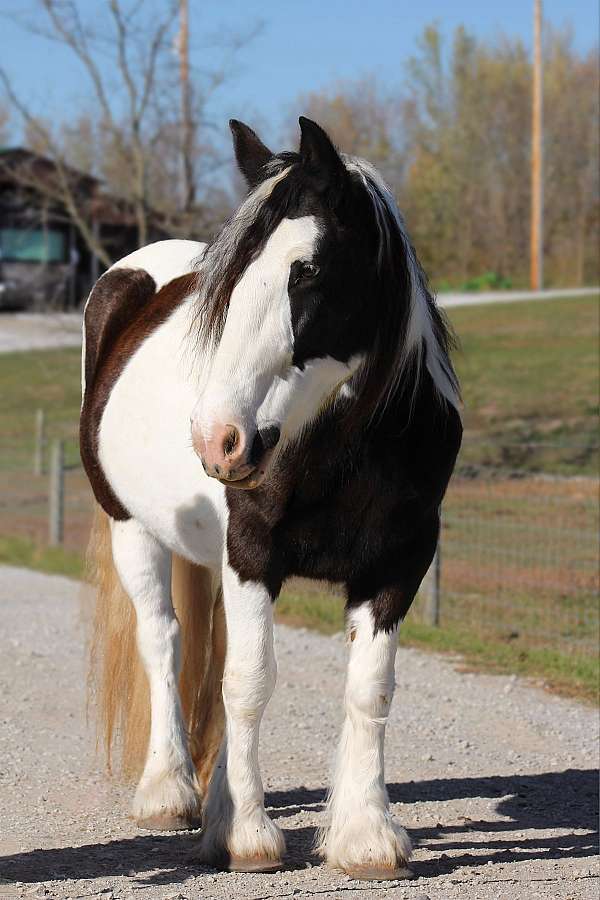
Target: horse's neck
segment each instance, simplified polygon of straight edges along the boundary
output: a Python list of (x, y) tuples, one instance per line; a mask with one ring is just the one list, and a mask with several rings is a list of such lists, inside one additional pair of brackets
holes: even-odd
[(390, 398), (384, 408), (371, 416), (363, 413), (360, 419), (353, 418), (352, 401), (329, 408), (293, 451), (293, 462), (289, 469), (298, 473), (294, 485), (308, 501), (319, 496), (328, 496), (337, 490), (345, 490), (353, 478), (377, 480), (382, 474), (392, 490), (393, 483), (404, 494), (407, 487), (432, 496), (443, 491), (460, 443), (460, 419), (455, 409), (438, 395), (428, 373), (423, 369), (415, 390), (400, 391)]

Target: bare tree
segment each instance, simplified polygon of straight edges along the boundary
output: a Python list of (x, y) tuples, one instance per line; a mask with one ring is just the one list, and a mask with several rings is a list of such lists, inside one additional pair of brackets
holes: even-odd
[(7, 104), (0, 102), (0, 146), (4, 145), (8, 140), (10, 132), (10, 112)]
[[(310, 115), (328, 128), (343, 150), (363, 155), (378, 166), (397, 195), (421, 259), (438, 286), (527, 284), (529, 259), (531, 56), (520, 39), (498, 35), (493, 42), (479, 39), (460, 26), (455, 30), (450, 47), (444, 46), (444, 35), (434, 24), (423, 31), (414, 56), (407, 62), (404, 84), (384, 93), (371, 78), (343, 84), (299, 98), (293, 111)], [(544, 56), (546, 202), (544, 229), (544, 259), (549, 284), (597, 283), (600, 272), (596, 238), (600, 214), (600, 175), (598, 137), (598, 51), (582, 54), (575, 49), (568, 29), (546, 30)]]
[(373, 76), (366, 76), (354, 82), (338, 82), (329, 89), (303, 94), (295, 101), (293, 112), (285, 129), (284, 142), (287, 146), (296, 146), (298, 126), (297, 122), (298, 114), (303, 114), (319, 122), (345, 152), (367, 158), (380, 169), (392, 184), (399, 183), (405, 152), (405, 141), (401, 126), (402, 120), (402, 98), (384, 92)]
[[(135, 223), (138, 246), (146, 243), (158, 224), (161, 232), (194, 235), (212, 216), (196, 201), (197, 159), (215, 162), (215, 151), (205, 140), (200, 144), (197, 132), (202, 115), (199, 106), (213, 88), (223, 82), (226, 72), (204, 73), (204, 91), (193, 92), (189, 83), (189, 69), (184, 73), (187, 80), (183, 110), (178, 98), (181, 83), (177, 69), (176, 48), (178, 36), (181, 49), (183, 0), (164, 0), (158, 5), (145, 0), (105, 0), (106, 14), (99, 25), (84, 15), (85, 5), (77, 0), (36, 0), (37, 16), (27, 15), (19, 21), (25, 29), (71, 50), (85, 76), (93, 110), (76, 114), (72, 120), (53, 124), (36, 114), (20, 95), (10, 75), (0, 67), (0, 80), (9, 104), (22, 121), (29, 146), (54, 163), (57, 175), (49, 180), (47, 169), (41, 181), (36, 166), (17, 174), (25, 187), (37, 190), (66, 209), (90, 249), (107, 266), (110, 262), (110, 252), (93, 224), (94, 203), (78, 189), (70, 171), (74, 166), (99, 177), (117, 197), (124, 199)], [(256, 33), (251, 30), (237, 41), (237, 48)], [(223, 209), (223, 198), (217, 191), (217, 205)], [(181, 191), (182, 170), (185, 174), (185, 190)]]
[[(163, 15), (142, 30), (139, 12), (144, 3), (138, 3), (127, 11), (118, 0), (107, 0), (109, 28), (108, 33), (101, 33), (83, 20), (77, 3), (72, 0), (39, 0), (39, 6), (45, 14), (45, 22), (41, 24), (29, 22), (27, 28), (69, 48), (80, 63), (91, 87), (103, 131), (129, 173), (129, 187), (127, 199), (132, 205), (136, 222), (138, 240), (141, 245), (147, 241), (149, 229), (148, 174), (148, 156), (149, 152), (147, 127), (163, 54), (168, 49), (176, 11), (175, 0), (167, 3)], [(20, 115), (38, 147), (56, 166), (57, 179), (53, 179), (52, 190), (55, 199), (62, 201), (89, 246), (106, 265), (109, 261), (107, 253), (94, 236), (88, 211), (83, 207), (84, 199), (74, 189), (73, 179), (66, 176), (69, 168), (59, 137), (43, 119), (33, 114), (18, 95), (7, 73), (0, 69), (0, 77), (11, 105)], [(44, 192), (48, 191), (48, 178), (37, 186)], [(30, 183), (35, 174), (30, 171), (26, 176)]]

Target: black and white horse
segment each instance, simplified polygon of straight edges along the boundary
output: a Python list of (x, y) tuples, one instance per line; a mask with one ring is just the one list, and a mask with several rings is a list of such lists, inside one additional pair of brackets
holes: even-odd
[[(411, 842), (389, 812), (383, 765), (384, 733), (392, 699), (398, 629), (432, 560), (439, 531), (439, 510), (462, 438), (457, 384), (448, 353), (449, 333), (428, 289), (392, 194), (369, 163), (339, 154), (320, 126), (302, 117), (300, 153), (273, 154), (245, 124), (231, 122), (237, 160), (250, 194), (211, 245), (166, 240), (141, 249), (115, 264), (95, 285), (85, 311), (81, 453), (101, 512), (94, 541), (101, 584), (95, 650), (108, 740), (121, 727), (131, 748), (142, 743), (144, 762), (133, 808), (140, 825), (157, 828), (186, 827), (202, 815), (201, 858), (246, 871), (278, 866), (285, 852), (282, 832), (266, 814), (258, 760), (258, 727), (274, 686), (273, 605), (285, 579), (293, 575), (344, 583), (349, 654), (344, 721), (319, 849), (329, 864), (361, 877), (397, 877), (405, 873)], [(150, 690), (137, 668), (133, 631)], [(226, 619), (226, 658), (221, 610), (221, 597)]]

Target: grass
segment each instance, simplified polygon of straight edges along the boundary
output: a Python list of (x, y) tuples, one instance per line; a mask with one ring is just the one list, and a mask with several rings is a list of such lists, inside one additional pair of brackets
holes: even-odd
[(443, 507), (442, 555), (442, 624), (446, 627), (463, 624), (507, 635), (526, 635), (530, 644), (592, 655), (597, 650), (599, 627), (598, 604), (598, 484), (594, 479), (486, 478), (464, 478), (459, 476), (453, 479)]
[[(455, 359), (464, 394), (466, 435), (461, 458), (462, 464), (503, 465), (527, 471), (537, 470), (555, 474), (598, 474), (598, 443), (597, 420), (599, 384), (598, 359), (599, 309), (597, 297), (451, 309), (449, 315), (462, 346)], [(20, 467), (33, 453), (33, 423), (36, 408), (45, 409), (49, 436), (67, 438), (67, 464), (77, 463), (77, 424), (80, 402), (80, 352), (76, 348), (0, 354), (0, 432), (3, 469)]]
[[(547, 648), (530, 647), (525, 641), (506, 641), (494, 634), (482, 635), (473, 630), (452, 626), (438, 628), (419, 623), (410, 612), (401, 628), (400, 644), (436, 652), (458, 654), (462, 657), (461, 666), (475, 670), (498, 674), (515, 674), (543, 681), (544, 686), (560, 694), (591, 702), (597, 702), (600, 671), (597, 657), (570, 656)], [(343, 601), (340, 597), (309, 590), (296, 590), (293, 584), (285, 589), (277, 602), (276, 611), (278, 621), (295, 626), (301, 625), (324, 634), (335, 634), (343, 629)]]
[[(598, 519), (594, 483), (552, 482), (547, 491), (541, 481), (508, 479), (496, 486), (487, 479), (457, 479), (448, 494), (445, 543), (444, 594), (452, 598), (452, 613), (438, 630), (418, 622), (418, 610), (410, 615), (402, 630), (402, 641), (441, 652), (460, 652), (467, 664), (490, 671), (513, 672), (542, 679), (557, 690), (590, 699), (597, 693), (598, 665), (588, 654), (570, 655), (533, 643), (531, 636), (550, 628), (563, 646), (585, 640), (591, 646), (597, 637), (597, 601), (588, 583), (588, 573), (597, 567), (597, 546), (587, 540)], [(466, 433), (460, 464), (463, 470), (488, 465), (517, 468), (524, 477), (534, 470), (550, 475), (597, 475), (598, 305), (596, 297), (451, 309), (450, 317), (462, 345), (455, 359), (464, 392)], [(0, 562), (79, 578), (87, 532), (89, 497), (78, 463), (77, 428), (80, 399), (80, 352), (72, 348), (0, 355)], [(34, 419), (36, 408), (45, 409), (48, 441), (58, 437), (66, 440), (67, 477), (66, 548), (46, 548), (46, 477), (31, 478)], [(343, 616), (340, 600), (291, 583), (277, 603), (281, 620), (330, 633), (341, 629)], [(516, 639), (493, 620), (508, 616), (521, 634)], [(583, 600), (586, 618), (583, 632), (576, 620)], [(542, 587), (538, 574), (551, 579), (552, 595)], [(549, 553), (548, 524), (557, 531)], [(484, 522), (486, 533), (477, 533)]]
[(493, 465), (567, 475), (598, 474), (598, 405), (599, 383), (598, 356), (599, 315), (598, 297), (582, 298), (451, 309), (450, 318), (462, 346), (455, 359), (464, 394), (466, 434), (461, 459), (462, 464)]
[(66, 465), (73, 465), (79, 462), (77, 438), (78, 422), (81, 398), (80, 375), (80, 352), (76, 347), (56, 350), (21, 352), (0, 354), (0, 405), (1, 469), (20, 469), (32, 459), (34, 446), (34, 419), (36, 410), (41, 408), (45, 411), (47, 437), (49, 441), (56, 438), (66, 439)]
[(27, 538), (15, 536), (0, 536), (0, 564), (22, 567), (51, 574), (58, 574), (78, 579), (82, 577), (84, 568), (82, 553), (66, 550), (61, 547), (50, 547), (37, 544)]
[[(410, 613), (401, 629), (400, 644), (435, 652), (462, 656), (461, 667), (496, 674), (515, 674), (542, 681), (544, 686), (560, 694), (589, 702), (597, 702), (600, 673), (598, 657), (572, 656), (546, 648), (531, 647), (524, 641), (507, 641), (497, 634), (482, 635), (475, 630), (446, 625), (442, 628), (435, 628), (414, 620), (414, 616)], [(343, 601), (339, 596), (316, 591), (313, 586), (304, 588), (293, 582), (285, 588), (276, 605), (277, 621), (296, 627), (304, 627), (329, 635), (342, 631), (344, 626)], [(80, 553), (57, 548), (39, 547), (28, 539), (15, 537), (0, 537), (0, 563), (29, 568), (39, 571), (81, 579), (83, 573), (83, 559)]]

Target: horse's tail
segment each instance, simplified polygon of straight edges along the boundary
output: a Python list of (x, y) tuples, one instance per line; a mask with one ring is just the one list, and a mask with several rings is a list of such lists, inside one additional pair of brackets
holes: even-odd
[[(139, 778), (145, 761), (150, 729), (150, 702), (148, 682), (136, 645), (136, 615), (132, 602), (122, 587), (113, 563), (109, 516), (97, 505), (87, 556), (88, 579), (95, 589), (95, 604), (90, 647), (90, 686), (98, 721), (98, 740), (105, 746), (109, 771), (113, 768), (115, 744), (119, 744), (118, 769), (128, 778)], [(221, 692), (226, 640), (221, 590), (207, 570), (173, 555), (172, 593), (174, 606), (181, 627), (181, 662), (180, 693), (184, 717), (190, 738), (191, 753), (196, 766), (201, 787), (206, 788), (220, 744), (224, 721)]]

